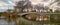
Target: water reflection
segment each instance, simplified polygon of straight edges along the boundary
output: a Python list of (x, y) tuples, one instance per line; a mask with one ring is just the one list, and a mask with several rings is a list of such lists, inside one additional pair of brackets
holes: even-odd
[(3, 19), (0, 19), (0, 25), (8, 25), (8, 22)]
[(14, 22), (10, 22), (10, 23), (4, 19), (0, 19), (0, 25), (14, 25)]

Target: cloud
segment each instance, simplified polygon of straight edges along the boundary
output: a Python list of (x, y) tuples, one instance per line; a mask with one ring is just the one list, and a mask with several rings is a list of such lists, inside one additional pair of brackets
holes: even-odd
[(7, 10), (8, 9), (0, 9), (0, 12), (3, 12)]
[(0, 6), (5, 6), (8, 5), (4, 2), (0, 1)]
[(9, 0), (14, 3), (19, 1), (21, 0)]
[(3, 2), (5, 1), (0, 1), (0, 12), (2, 12), (8, 9), (13, 9), (13, 3), (9, 1), (6, 1), (9, 3)]
[(29, 0), (33, 3), (37, 3), (35, 4), (40, 3), (41, 0)]

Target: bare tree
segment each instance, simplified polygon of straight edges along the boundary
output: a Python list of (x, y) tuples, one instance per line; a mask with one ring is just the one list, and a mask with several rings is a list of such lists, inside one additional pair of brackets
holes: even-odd
[(29, 1), (26, 0), (25, 1), (21, 1), (17, 2), (17, 5), (16, 3), (17, 6), (14, 6), (15, 10), (19, 9), (19, 12), (23, 12), (24, 7), (25, 8), (27, 8), (31, 7), (31, 2), (28, 0)]

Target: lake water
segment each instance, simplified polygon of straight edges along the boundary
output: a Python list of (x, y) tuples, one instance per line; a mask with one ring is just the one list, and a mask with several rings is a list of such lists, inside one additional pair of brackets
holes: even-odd
[(14, 22), (12, 22), (8, 23), (6, 20), (2, 19), (0, 19), (0, 25), (14, 25)]

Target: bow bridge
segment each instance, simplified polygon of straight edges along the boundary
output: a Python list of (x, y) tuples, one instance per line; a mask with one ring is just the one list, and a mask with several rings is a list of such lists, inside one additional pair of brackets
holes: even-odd
[(23, 16), (24, 15), (33, 13), (38, 14), (47, 15), (56, 14), (60, 14), (60, 13), (47, 13), (35, 12), (28, 12), (26, 13), (20, 13), (17, 15)]

